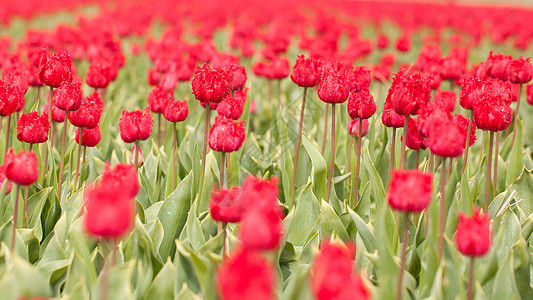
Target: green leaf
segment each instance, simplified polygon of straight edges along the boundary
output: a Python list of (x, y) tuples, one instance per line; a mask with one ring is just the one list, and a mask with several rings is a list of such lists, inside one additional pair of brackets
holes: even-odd
[(325, 199), (326, 191), (326, 185), (324, 184), (327, 180), (327, 166), (326, 162), (320, 152), (311, 142), (305, 133), (302, 133), (302, 142), (307, 154), (311, 160), (313, 168), (312, 167), (313, 172), (312, 181), (315, 192), (316, 197), (321, 200)]
[(509, 163), (507, 168), (505, 184), (508, 186), (519, 176), (522, 171), (523, 167), (523, 147), (522, 128), (521, 123), (522, 122), (518, 121), (517, 128), (515, 128), (516, 132), (515, 142), (512, 144), (512, 148), (509, 159)]
[(303, 190), (297, 199), (297, 203), (294, 216), (288, 231), (288, 236), (287, 240), (291, 242), (296, 246), (303, 246), (306, 241), (313, 226), (317, 221), (320, 215), (321, 209), (318, 201), (312, 192), (311, 187), (311, 183), (308, 183)]
[(340, 237), (344, 241), (346, 241), (350, 238), (343, 224), (338, 216), (335, 212), (333, 208), (326, 202), (322, 201), (321, 209), (320, 226), (320, 231), (321, 239), (323, 240), (330, 237), (334, 233)]
[(174, 287), (176, 276), (176, 268), (172, 262), (168, 259), (161, 270), (154, 279), (144, 299), (174, 299)]
[(165, 200), (159, 211), (158, 215), (164, 230), (164, 234), (159, 251), (160, 255), (164, 259), (175, 252), (175, 245), (174, 240), (179, 237), (184, 226), (185, 226), (188, 212), (190, 208), (192, 195), (191, 194), (193, 182), (191, 171), (178, 185), (178, 186)]
[(361, 217), (350, 208), (348, 208), (348, 212), (355, 224), (358, 232), (361, 237), (366, 248), (368, 252), (373, 253), (376, 249), (376, 245), (377, 241), (372, 229), (364, 221)]

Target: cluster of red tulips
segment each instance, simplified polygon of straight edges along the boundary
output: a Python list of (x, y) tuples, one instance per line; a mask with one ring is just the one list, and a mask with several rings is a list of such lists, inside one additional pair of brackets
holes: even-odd
[[(523, 96), (533, 106), (533, 65), (523, 56), (533, 38), (533, 26), (527, 22), (533, 11), (524, 9), (500, 9), (492, 7), (365, 1), (323, 3), (319, 1), (274, 2), (244, 1), (183, 3), (161, 0), (151, 4), (138, 1), (74, 1), (58, 3), (57, 9), (74, 10), (88, 3), (98, 3), (98, 15), (78, 18), (74, 25), (58, 25), (52, 30), (27, 29), (24, 37), (7, 37), (0, 40), (0, 129), (6, 133), (0, 148), (5, 151), (0, 170), (0, 222), (7, 207), (3, 202), (10, 201), (10, 256), (30, 251), (25, 229), (31, 228), (28, 213), (32, 197), (50, 187), (46, 209), (55, 214), (51, 228), (57, 223), (69, 198), (82, 197), (77, 209), (87, 236), (110, 251), (109, 258), (103, 255), (99, 293), (103, 300), (108, 298), (109, 270), (126, 260), (125, 244), (154, 209), (138, 199), (157, 189), (168, 197), (189, 193), (181, 183), (191, 174), (193, 194), (188, 196), (187, 234), (201, 230), (201, 244), (208, 248), (212, 261), (198, 257), (195, 263), (213, 272), (215, 279), (195, 278), (201, 296), (211, 297), (207, 290), (212, 285), (221, 299), (277, 299), (302, 282), (296, 275), (308, 276), (309, 296), (321, 300), (413, 297), (419, 271), (407, 267), (423, 253), (407, 257), (410, 246), (416, 252), (421, 240), (435, 233), (435, 270), (446, 263), (446, 239), (453, 240), (447, 227), (451, 224), (457, 250), (470, 259), (466, 297), (473, 300), (476, 290), (475, 258), (491, 252), (492, 232), (490, 205), (502, 190), (498, 173), (502, 139), (510, 149), (524, 145), (519, 110)], [(361, 268), (361, 261), (385, 260), (382, 247), (372, 254), (361, 231), (361, 222), (374, 224), (373, 216), (390, 214), (390, 209), (397, 211), (389, 256), (398, 253), (397, 272), (395, 294), (382, 293), (380, 268)], [(37, 12), (57, 11), (55, 7), (36, 0), (27, 2), (43, 9), (34, 11), (14, 3), (0, 10), (0, 17), (6, 25), (17, 15), (31, 20)], [(276, 154), (281, 158), (257, 172), (244, 168), (243, 157), (249, 147)], [(483, 201), (464, 195), (474, 170), (486, 167)], [(255, 140), (279, 134), (284, 125), (294, 133), (288, 147), (268, 148)], [(117, 100), (121, 88), (131, 95), (140, 94), (139, 109), (132, 109)], [(300, 207), (317, 207), (320, 217), (310, 223), (295, 217)], [(124, 160), (118, 163), (117, 154), (99, 150), (114, 142), (117, 124)], [(312, 256), (292, 269), (280, 264), (287, 253)], [(176, 253), (194, 238), (180, 234), (186, 221), (171, 237)], [(286, 231), (298, 225), (307, 243), (294, 247)], [(193, 140), (189, 161), (199, 157), (199, 168), (181, 156), (185, 143), (179, 138)], [(154, 269), (154, 279), (167, 259), (156, 248), (150, 259), (162, 261)], [(168, 160), (168, 165), (147, 164), (141, 148), (153, 158)], [(468, 149), (480, 143), (481, 163), (474, 162)], [(104, 121), (116, 106), (123, 110), (120, 118)], [(464, 212), (450, 214), (450, 206), (466, 202)], [(372, 161), (374, 143), (382, 143), (378, 160)], [(361, 239), (368, 257), (356, 259)], [(311, 251), (305, 246), (316, 234), (319, 240)], [(165, 29), (157, 39), (151, 34), (159, 24)], [(373, 166), (385, 161), (385, 176)], [(43, 235), (39, 241), (44, 249), (51, 239)], [(516, 180), (520, 174), (507, 174), (507, 182)], [(309, 271), (295, 272), (301, 265), (310, 265)], [(389, 184), (386, 193), (377, 192), (383, 183)], [(133, 87), (140, 72), (143, 85)], [(19, 193), (23, 196), (22, 210), (19, 214)], [(303, 196), (310, 185), (312, 198)], [(374, 119), (381, 113), (382, 126)], [(359, 233), (348, 234), (350, 225)], [(330, 209), (335, 219), (326, 219)], [(438, 213), (430, 215), (431, 204)], [(386, 233), (378, 239), (390, 240)], [(312, 116), (318, 108), (320, 116)]]

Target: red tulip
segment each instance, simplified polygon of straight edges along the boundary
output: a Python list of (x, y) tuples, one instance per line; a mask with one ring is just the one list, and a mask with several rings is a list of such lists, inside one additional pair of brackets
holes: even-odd
[(387, 99), (384, 104), (384, 108), (382, 116), (382, 122), (385, 126), (389, 127), (398, 128), (402, 128), (404, 125), (405, 117), (398, 114), (396, 112), (393, 108), (390, 99), (390, 97), (387, 97)]
[[(426, 142), (422, 135), (420, 133), (417, 120), (410, 117), (408, 123), (407, 137), (406, 144), (407, 147), (412, 150), (418, 150), (422, 149), (422, 150), (426, 149)], [(403, 137), (401, 137), (401, 140), (403, 140)]]
[(222, 264), (217, 271), (216, 281), (219, 294), (222, 300), (240, 300), (244, 299), (267, 300), (273, 300), (277, 298), (275, 292), (276, 273), (273, 267), (258, 253), (245, 248), (234, 250)]
[[(359, 137), (359, 125), (360, 121), (357, 117), (357, 119), (350, 119), (349, 123), (348, 124), (348, 130), (349, 134), (355, 137)], [(361, 136), (365, 136), (368, 134), (369, 128), (369, 124), (367, 119), (363, 119)]]
[[(58, 108), (53, 104), (52, 111), (52, 121), (58, 123), (63, 123), (65, 120), (65, 115), (64, 111)], [(49, 102), (50, 101), (47, 101), (44, 107), (43, 114), (48, 120)]]
[(19, 90), (22, 94), (26, 94), (29, 84), (28, 85), (29, 80), (28, 76), (29, 72), (24, 64), (24, 67), (19, 67), (8, 70), (4, 70), (2, 73), (2, 80), (3, 80), (12, 84), (16, 85)]
[(159, 86), (157, 85), (155, 86), (154, 86), (152, 90), (148, 96), (148, 104), (150, 108), (150, 110), (154, 113), (162, 113), (165, 109), (167, 102), (172, 101), (173, 101), (173, 92), (171, 91), (167, 91)]
[(5, 194), (7, 195), (8, 193), (9, 195), (12, 190), (12, 183), (9, 179), (8, 181), (6, 173), (7, 168), (6, 164), (4, 164), (0, 166), (0, 188), (3, 184), (5, 180), (6, 181), (7, 179), (7, 184)]
[(442, 122), (435, 122), (430, 130), (427, 142), (432, 153), (444, 157), (458, 157), (464, 152), (466, 137), (458, 124), (449, 120)]
[(531, 105), (533, 105), (533, 85), (531, 84), (530, 84), (526, 86), (526, 96), (527, 102)]
[(153, 122), (152, 117), (150, 113), (149, 108), (145, 108), (144, 113), (140, 110), (133, 111), (129, 112), (125, 110), (122, 111), (122, 116), (119, 123), (120, 134), (123, 141), (127, 143), (131, 143), (135, 142), (139, 140), (147, 140), (150, 136), (152, 132)]
[(370, 294), (362, 281), (361, 275), (354, 271), (355, 248), (353, 244), (344, 245), (326, 242), (321, 245), (319, 253), (315, 256), (312, 268), (311, 279), (311, 285), (313, 293), (317, 300), (352, 299), (359, 299), (364, 300), (370, 298)]
[(164, 110), (163, 111), (163, 117), (170, 122), (180, 122), (185, 121), (188, 115), (188, 107), (187, 102), (186, 100), (182, 101), (176, 100), (177, 101), (172, 100), (167, 102)]
[(72, 80), (72, 62), (69, 54), (65, 52), (61, 52), (53, 54), (48, 53), (47, 51), (43, 50), (41, 56), (39, 64), (39, 75), (40, 79), (43, 84), (54, 88), (58, 88), (63, 83), (70, 83)]
[[(94, 147), (100, 142), (101, 138), (101, 134), (99, 126), (98, 125), (95, 127), (90, 129), (86, 128), (83, 130), (82, 134), (81, 145), (83, 146), (90, 147)], [(80, 135), (80, 128), (78, 127), (76, 131), (75, 139), (76, 143), (80, 144), (79, 133)]]
[(353, 119), (359, 118), (366, 119), (370, 118), (376, 111), (376, 105), (373, 98), (368, 89), (364, 89), (357, 92), (351, 92), (348, 98), (348, 104), (347, 108), (350, 116)]
[(485, 255), (490, 250), (491, 242), (491, 230), (488, 215), (481, 214), (478, 208), (475, 208), (472, 218), (461, 213), (459, 213), (459, 221), (457, 226), (456, 241), (459, 251), (464, 255), (477, 257)]
[(94, 88), (105, 88), (109, 85), (111, 76), (110, 73), (110, 68), (108, 64), (101, 62), (96, 63), (92, 63), (89, 67), (86, 76), (85, 80), (88, 85)]
[(478, 98), (480, 93), (483, 86), (483, 81), (475, 77), (471, 76), (463, 76), (460, 82), (461, 87), (460, 100), (460, 105), (465, 109), (469, 110), (473, 110), (474, 105)]
[(410, 50), (411, 46), (411, 41), (408, 35), (406, 34), (401, 35), (396, 41), (396, 49), (401, 52), (407, 52)]
[(69, 111), (68, 116), (69, 121), (76, 127), (90, 128), (94, 128), (98, 125), (103, 107), (99, 95), (96, 91), (95, 93), (83, 98), (80, 108), (74, 111)]
[(291, 76), (291, 80), (296, 84), (301, 87), (312, 87), (318, 85), (320, 81), (320, 73), (319, 62), (314, 58), (306, 58), (302, 55), (297, 57)]
[(31, 185), (38, 179), (39, 175), (38, 162), (37, 157), (33, 151), (26, 153), (23, 149), (17, 154), (15, 154), (13, 148), (11, 148), (5, 157), (4, 163), (6, 170), (6, 177), (10, 180), (17, 184), (25, 186)]
[(456, 103), (456, 96), (455, 92), (451, 91), (439, 90), (435, 93), (435, 102), (446, 110), (446, 111), (451, 112), (450, 113), (454, 111)]
[(81, 107), (82, 103), (83, 93), (81, 89), (81, 82), (75, 79), (70, 82), (64, 82), (56, 91), (53, 96), (53, 101), (55, 106), (60, 109), (64, 111), (76, 111)]
[(529, 58), (525, 59), (521, 57), (510, 61), (507, 67), (507, 76), (510, 82), (518, 84), (524, 83), (528, 83), (533, 77), (533, 65), (529, 62)]
[(405, 212), (420, 212), (426, 208), (427, 208), (432, 196), (432, 173), (426, 173), (416, 170), (396, 170), (391, 173), (391, 178), (387, 194), (388, 202), (393, 209)]
[(269, 180), (259, 178), (252, 176), (248, 176), (244, 181), (242, 186), (243, 188), (243, 196), (241, 200), (242, 206), (245, 211), (254, 207), (271, 206), (277, 205), (278, 189), (278, 178), (274, 177)]
[(370, 88), (371, 80), (371, 72), (369, 68), (358, 66), (353, 68), (348, 72), (347, 76), (349, 79), (352, 91), (356, 91), (358, 92), (367, 90)]
[(15, 112), (20, 102), (24, 102), (24, 96), (19, 90), (17, 86), (0, 80), (0, 116), (8, 116)]
[(414, 114), (412, 115), (418, 114), (418, 110), (427, 104), (430, 98), (430, 90), (428, 80), (424, 78), (418, 73), (406, 75), (401, 70), (394, 79), (388, 95), (390, 98), (392, 106), (397, 113), (404, 116)]
[(487, 73), (490, 77), (499, 79), (503, 81), (507, 81), (508, 77), (507, 68), (513, 57), (500, 54), (494, 54), (491, 50), (487, 59), (485, 67), (487, 71)]
[(275, 249), (279, 246), (283, 230), (282, 221), (283, 213), (277, 204), (267, 206), (247, 208), (244, 215), (240, 226), (239, 237), (244, 246), (249, 249), (258, 250), (271, 250)]
[(382, 33), (378, 35), (376, 44), (377, 44), (378, 49), (385, 49), (388, 47), (389, 41), (388, 36)]
[(423, 137), (428, 137), (435, 126), (440, 123), (445, 123), (451, 121), (452, 117), (451, 113), (446, 110), (440, 105), (435, 102), (431, 102), (420, 110), (417, 121), (417, 126), (420, 133)]
[(243, 193), (243, 189), (239, 187), (234, 187), (231, 189), (224, 189), (216, 190), (216, 186), (211, 195), (210, 206), (209, 206), (211, 215), (213, 220), (223, 222), (229, 222), (236, 223), (241, 221), (242, 217), (243, 209), (240, 203)]
[(18, 123), (17, 128), (17, 139), (22, 142), (33, 144), (38, 143), (45, 143), (48, 139), (48, 134), (50, 126), (47, 116), (43, 115), (39, 115), (38, 112), (29, 112), (31, 113), (22, 114)]
[(196, 99), (202, 102), (219, 103), (229, 95), (230, 91), (227, 73), (224, 68), (219, 68), (211, 69), (206, 63), (205, 65), (196, 69), (193, 80), (191, 82), (193, 93)]
[(112, 191), (120, 191), (120, 197), (124, 197), (127, 199), (131, 199), (135, 197), (140, 189), (139, 182), (138, 182), (136, 169), (130, 165), (125, 163), (121, 163), (117, 164), (114, 168), (110, 168), (109, 163), (107, 163), (100, 182), (100, 187)]
[[(466, 145), (466, 138), (468, 131), (469, 124), (469, 120), (465, 117), (463, 115), (457, 114), (453, 116), (453, 120), (458, 126), (459, 124), (459, 128), (465, 137), (465, 139), (463, 142), (464, 145)], [(469, 146), (471, 146), (475, 143), (476, 139), (476, 137), (475, 133), (477, 128), (476, 129), (476, 125), (473, 121), (471, 128)]]
[(228, 83), (230, 90), (235, 91), (239, 91), (243, 89), (244, 89), (246, 82), (247, 78), (246, 71), (244, 66), (235, 64), (232, 64), (227, 67), (226, 67), (228, 74), (229, 80), (228, 78)]
[(233, 152), (239, 150), (243, 143), (245, 138), (245, 129), (243, 125), (244, 121), (237, 122), (220, 116), (215, 117), (215, 122), (209, 132), (209, 145), (213, 150), (223, 152)]
[(345, 102), (348, 98), (350, 91), (350, 85), (344, 73), (332, 71), (331, 72), (327, 72), (322, 76), (320, 84), (319, 83), (318, 94), (319, 98), (324, 102), (333, 104)]
[(243, 112), (244, 106), (247, 96), (248, 88), (240, 91), (236, 91), (233, 96), (228, 96), (225, 100), (218, 104), (216, 109), (218, 114), (226, 118), (230, 119), (237, 120), (241, 117)]

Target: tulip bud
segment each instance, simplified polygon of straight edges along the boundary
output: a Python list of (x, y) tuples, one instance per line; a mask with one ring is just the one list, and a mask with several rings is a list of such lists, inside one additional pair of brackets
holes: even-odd
[(17, 139), (22, 142), (33, 144), (38, 143), (45, 143), (48, 139), (48, 134), (50, 127), (47, 116), (43, 115), (39, 115), (38, 112), (29, 112), (31, 113), (22, 114), (18, 123), (17, 128)]
[(241, 221), (243, 212), (243, 209), (240, 202), (242, 198), (243, 193), (243, 189), (239, 187), (234, 187), (231, 189), (224, 189), (216, 190), (216, 186), (211, 195), (209, 209), (213, 220), (223, 222), (229, 222), (236, 223)]
[(78, 80), (74, 80), (71, 82), (64, 82), (56, 91), (53, 96), (53, 102), (56, 107), (64, 111), (76, 111), (81, 107), (82, 103), (83, 93), (81, 89), (81, 84)]
[(229, 96), (220, 103), (218, 105), (216, 109), (219, 115), (229, 119), (237, 120), (241, 117), (243, 112), (244, 106), (247, 96), (248, 88), (241, 91), (236, 91), (233, 96)]
[(302, 55), (297, 57), (291, 76), (291, 80), (296, 84), (301, 87), (312, 87), (317, 85), (320, 81), (320, 75), (319, 64), (317, 60), (313, 58), (306, 58)]
[[(89, 129), (87, 128), (83, 129), (81, 144), (83, 146), (90, 147), (94, 147), (100, 142), (101, 138), (101, 134), (99, 126), (97, 125), (96, 127)], [(79, 126), (76, 130), (76, 132), (75, 139), (76, 143), (80, 144), (80, 140), (79, 138), (80, 132), (80, 128)]]
[(237, 122), (220, 116), (215, 117), (215, 122), (209, 132), (209, 145), (213, 150), (223, 152), (233, 152), (239, 150), (243, 143), (245, 138), (245, 129), (243, 125), (244, 121)]
[(387, 198), (390, 205), (393, 209), (405, 212), (420, 212), (427, 208), (432, 196), (432, 173), (426, 173), (416, 170), (396, 170), (391, 173), (391, 178), (387, 194)]
[(376, 111), (376, 105), (373, 98), (368, 89), (364, 89), (357, 92), (351, 92), (348, 98), (348, 104), (347, 108), (350, 116), (353, 119), (359, 118), (366, 119), (370, 118)]
[(49, 52), (43, 49), (41, 56), (39, 64), (39, 75), (40, 79), (43, 84), (54, 88), (58, 88), (63, 82), (70, 83), (72, 80), (72, 62), (69, 54), (62, 52), (53, 54), (47, 53)]
[(83, 98), (80, 108), (74, 111), (69, 111), (68, 116), (69, 121), (76, 127), (93, 128), (98, 125), (103, 107), (99, 94), (96, 92)]
[(222, 263), (218, 269), (216, 278), (218, 291), (221, 299), (228, 300), (253, 299), (276, 299), (275, 287), (276, 283), (276, 273), (274, 269), (258, 252), (244, 248), (238, 248), (231, 253)]
[(475, 208), (472, 218), (461, 213), (459, 213), (459, 221), (457, 227), (455, 240), (457, 244), (458, 249), (463, 255), (477, 257), (485, 255), (490, 250), (491, 242), (491, 234), (490, 223), (488, 215), (481, 214), (478, 208)]
[[(359, 129), (360, 120), (358, 119), (350, 119), (350, 120), (348, 124), (348, 130), (349, 134), (355, 137), (359, 137)], [(369, 124), (367, 119), (363, 119), (361, 136), (365, 136), (368, 134), (369, 128)]]
[(6, 168), (6, 177), (10, 180), (20, 185), (27, 186), (31, 185), (38, 179), (39, 175), (38, 162), (37, 157), (33, 151), (26, 153), (23, 149), (17, 154), (15, 154), (13, 148), (11, 148), (5, 157), (4, 164), (3, 164)]
[(139, 146), (138, 154), (136, 154), (136, 144), (133, 144), (132, 151), (131, 149), (129, 160), (130, 166), (131, 164), (134, 168), (135, 166), (135, 156), (138, 155), (137, 160), (137, 168), (139, 168), (143, 166), (144, 164), (144, 157), (141, 149)]
[(533, 77), (533, 67), (528, 58), (524, 60), (521, 56), (519, 59), (512, 60), (507, 67), (507, 76), (510, 82), (518, 84), (521, 83), (528, 83)]
[(122, 116), (120, 119), (119, 125), (120, 133), (122, 140), (127, 143), (131, 143), (135, 142), (139, 140), (147, 140), (150, 136), (152, 132), (153, 122), (152, 117), (150, 113), (148, 106), (143, 112), (139, 110), (129, 112), (123, 109)]
[(8, 116), (15, 112), (20, 102), (25, 103), (24, 96), (19, 90), (17, 86), (0, 80), (0, 116)]

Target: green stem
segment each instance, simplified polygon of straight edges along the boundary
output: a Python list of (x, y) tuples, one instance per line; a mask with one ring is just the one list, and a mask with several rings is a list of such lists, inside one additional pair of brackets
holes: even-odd
[(65, 146), (66, 136), (68, 121), (68, 111), (65, 111), (65, 119), (63, 128), (61, 145), (60, 166), (58, 182), (58, 198), (60, 202), (61, 200), (61, 194), (63, 181), (64, 162)]
[(293, 206), (294, 202), (295, 186), (295, 182), (297, 174), (299, 155), (301, 145), (302, 137), (302, 132), (304, 115), (306, 96), (307, 87), (305, 87), (304, 90), (301, 108), (300, 113), (299, 127), (298, 132), (298, 136), (296, 146), (293, 168), (293, 172), (291, 180), (291, 194), (290, 199), (289, 208)]
[(326, 202), (329, 202), (330, 195), (332, 184), (332, 179), (334, 170), (335, 148), (335, 103), (333, 103), (332, 106), (332, 121), (331, 125), (332, 129), (331, 138), (331, 151), (329, 168), (327, 185), (326, 196)]
[(15, 249), (16, 235), (16, 231), (18, 215), (19, 197), (19, 193), (20, 187), (17, 183), (16, 188), (16, 192), (14, 205), (13, 218), (12, 236), (11, 247), (11, 251), (13, 254)]
[(403, 134), (401, 150), (401, 154), (400, 169), (405, 169), (405, 160), (406, 148), (406, 144), (408, 128), (409, 115), (408, 114), (405, 118), (403, 130)]

